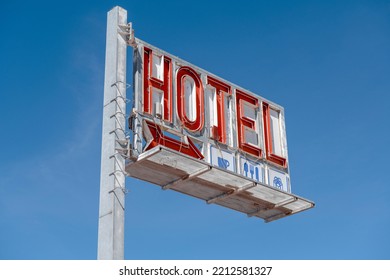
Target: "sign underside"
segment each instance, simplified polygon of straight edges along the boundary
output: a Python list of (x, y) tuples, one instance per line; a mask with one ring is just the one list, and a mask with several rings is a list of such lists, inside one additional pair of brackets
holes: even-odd
[(314, 207), (314, 203), (310, 201), (292, 194), (260, 183), (235, 173), (213, 166), (206, 162), (183, 154), (160, 145), (143, 153), (134, 161), (127, 164), (126, 171), (129, 176), (155, 184), (160, 186), (164, 189), (170, 189), (204, 200), (208, 203), (214, 203), (246, 214), (250, 217), (256, 217), (261, 218), (268, 222), (292, 215)]

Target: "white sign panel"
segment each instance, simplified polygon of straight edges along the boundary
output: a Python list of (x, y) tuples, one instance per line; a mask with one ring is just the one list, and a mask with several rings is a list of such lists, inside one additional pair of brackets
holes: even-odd
[(213, 165), (223, 169), (228, 170), (232, 172), (236, 172), (236, 168), (235, 157), (233, 153), (230, 153), (213, 146), (211, 146), (210, 153), (210, 163)]
[(241, 157), (240, 160), (240, 174), (253, 180), (260, 183), (265, 183), (264, 180), (264, 165), (260, 163), (257, 163), (246, 158)]
[(268, 179), (269, 185), (275, 188), (279, 189), (283, 191), (290, 192), (289, 179), (287, 175), (286, 174), (272, 168), (269, 168), (268, 173)]

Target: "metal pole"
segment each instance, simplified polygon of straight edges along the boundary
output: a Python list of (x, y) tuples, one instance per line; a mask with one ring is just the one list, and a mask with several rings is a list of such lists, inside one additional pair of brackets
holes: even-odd
[(126, 139), (125, 131), (126, 115), (126, 55), (127, 43), (120, 33), (122, 27), (127, 24), (127, 11), (120, 7), (115, 7), (108, 12), (107, 22), (106, 47), (103, 119), (101, 159), (100, 196), (99, 215), (98, 244), (98, 259), (124, 259), (124, 217), (125, 195), (125, 175), (123, 172), (125, 165), (125, 159), (115, 151), (120, 145), (120, 141)]

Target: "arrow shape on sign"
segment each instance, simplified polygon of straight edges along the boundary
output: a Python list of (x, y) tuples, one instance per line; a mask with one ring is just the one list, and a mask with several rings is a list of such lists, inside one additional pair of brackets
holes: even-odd
[(144, 127), (143, 129), (145, 138), (148, 142), (146, 148), (145, 146), (145, 151), (149, 150), (159, 145), (161, 145), (198, 159), (203, 159), (204, 157), (202, 154), (191, 140), (192, 139), (188, 138), (188, 144), (169, 137), (164, 135), (160, 127), (155, 123), (144, 119)]

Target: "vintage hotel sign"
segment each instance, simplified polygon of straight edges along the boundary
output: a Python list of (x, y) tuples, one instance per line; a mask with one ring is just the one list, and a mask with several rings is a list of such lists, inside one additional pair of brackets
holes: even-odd
[(211, 165), (240, 175), (260, 183), (291, 193), (284, 112), (282, 107), (268, 100), (155, 47), (136, 38), (136, 45), (133, 58), (134, 86), (134, 113), (129, 125), (135, 129), (134, 148), (139, 154), (161, 145), (194, 158), (205, 161)]
[[(115, 6), (107, 15), (106, 50), (100, 184), (98, 259), (124, 259), (124, 222), (126, 183), (125, 177), (130, 176), (159, 186), (164, 190), (171, 189), (205, 201), (209, 204), (215, 204), (270, 222), (314, 207), (314, 203), (291, 192), (284, 113), (284, 109), (280, 106), (134, 37), (132, 26), (127, 20), (127, 10)], [(133, 47), (133, 95), (127, 99), (127, 46)], [(128, 103), (133, 106), (128, 110)], [(128, 129), (125, 125), (128, 118)]]

